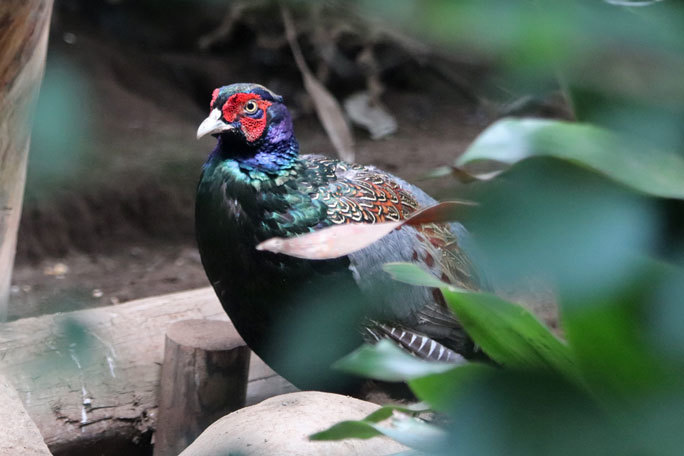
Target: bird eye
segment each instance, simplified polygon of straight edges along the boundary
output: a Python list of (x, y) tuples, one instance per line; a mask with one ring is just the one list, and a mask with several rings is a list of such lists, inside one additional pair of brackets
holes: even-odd
[(258, 109), (258, 104), (253, 100), (251, 100), (246, 103), (244, 107), (244, 111), (248, 114), (254, 114)]

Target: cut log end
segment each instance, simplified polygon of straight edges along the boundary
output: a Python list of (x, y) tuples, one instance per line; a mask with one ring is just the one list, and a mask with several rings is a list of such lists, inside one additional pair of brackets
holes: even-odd
[(158, 422), (154, 456), (176, 455), (191, 443), (204, 429), (221, 416), (245, 406), (250, 355), (250, 351), (230, 323), (223, 321), (194, 319), (176, 322), (170, 326), (167, 332), (165, 351), (161, 374)]
[(189, 319), (173, 323), (167, 330), (167, 338), (177, 345), (194, 349), (208, 351), (224, 351), (246, 346), (244, 342), (230, 322), (224, 321), (200, 319)]

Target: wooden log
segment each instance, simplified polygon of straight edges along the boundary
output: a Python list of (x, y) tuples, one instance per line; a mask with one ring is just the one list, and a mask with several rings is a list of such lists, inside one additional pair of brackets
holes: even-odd
[(50, 17), (52, 8), (52, 0), (1, 0), (0, 5), (0, 221), (0, 322), (6, 319), (10, 285), (25, 181), (30, 132), (30, 116), (41, 80), (43, 75)]
[[(149, 441), (157, 420), (158, 389), (164, 348), (164, 339), (168, 326), (177, 321), (196, 318), (229, 321), (211, 288), (196, 290), (143, 299), (118, 305), (18, 320), (0, 325), (0, 371), (6, 375), (18, 392), (29, 414), (39, 428), (50, 450), (56, 454), (74, 454), (74, 449), (88, 444), (92, 454), (108, 454), (102, 449), (109, 445)], [(256, 356), (251, 356), (247, 404), (253, 404), (273, 395), (294, 391), (294, 387), (271, 370)], [(118, 454), (126, 453), (125, 447)]]
[(161, 372), (159, 406), (154, 446), (154, 456), (176, 456), (197, 438), (208, 426), (221, 417), (245, 406), (250, 354), (250, 350), (231, 324), (223, 321), (194, 319), (180, 321), (171, 325), (166, 335), (165, 352)]
[(35, 423), (31, 420), (15, 390), (4, 377), (0, 376), (0, 421), (2, 427), (2, 433), (0, 433), (0, 456), (12, 456), (16, 455), (33, 456), (47, 456), (51, 455)]

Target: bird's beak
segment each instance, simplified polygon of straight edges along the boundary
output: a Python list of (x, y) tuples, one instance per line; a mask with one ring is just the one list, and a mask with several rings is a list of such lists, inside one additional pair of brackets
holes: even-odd
[(219, 133), (230, 130), (234, 128), (233, 126), (224, 122), (221, 118), (221, 111), (217, 109), (213, 109), (210, 114), (199, 126), (197, 132), (197, 140), (204, 136), (208, 134), (214, 134)]

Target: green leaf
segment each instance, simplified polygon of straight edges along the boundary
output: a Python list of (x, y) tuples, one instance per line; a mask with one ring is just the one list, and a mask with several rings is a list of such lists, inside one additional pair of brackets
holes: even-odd
[(442, 292), (449, 306), (456, 314), (466, 331), (473, 339), (493, 360), (507, 367), (527, 369), (542, 369), (561, 373), (567, 378), (573, 380), (579, 378), (569, 347), (554, 335), (528, 311), (520, 306), (506, 301), (494, 295), (485, 293), (457, 292), (442, 287)]
[(361, 376), (385, 381), (396, 382), (408, 380), (431, 374), (443, 372), (453, 368), (456, 364), (430, 361), (423, 360), (410, 355), (388, 340), (381, 340), (375, 345), (364, 345), (335, 363), (334, 368)]
[(535, 119), (502, 119), (485, 130), (456, 162), (457, 166), (483, 160), (491, 160), (509, 165), (534, 157), (552, 157), (572, 162), (586, 167), (630, 188), (653, 196), (684, 199), (684, 157), (676, 153), (653, 150), (647, 150), (625, 142), (608, 130), (589, 125), (559, 121)]
[(461, 384), (458, 393), (451, 399), (448, 427), (453, 447), (451, 454), (524, 456), (537, 455), (569, 456), (595, 455), (661, 454), (635, 451), (628, 443), (621, 448), (618, 444), (631, 434), (639, 431), (625, 428), (624, 434), (616, 433), (612, 423), (605, 410), (584, 388), (566, 381), (557, 375), (540, 372), (524, 372), (511, 369), (491, 369)]
[(413, 263), (407, 263), (398, 262), (394, 263), (387, 263), (383, 265), (383, 270), (391, 275), (394, 280), (412, 285), (439, 288), (452, 286), (438, 279), (429, 272), (418, 265)]
[(387, 405), (382, 407), (373, 412), (361, 420), (353, 421), (346, 421), (338, 423), (326, 430), (317, 433), (310, 436), (310, 440), (339, 440), (347, 438), (356, 438), (367, 439), (378, 435), (382, 432), (371, 426), (392, 417), (396, 410), (410, 416), (417, 413), (429, 412), (431, 409), (426, 407), (425, 404), (417, 404), (414, 406), (402, 407), (404, 406)]
[[(648, 259), (643, 259), (639, 269), (629, 281), (625, 281), (620, 289), (579, 305), (563, 300), (563, 318), (566, 335), (578, 366), (587, 384), (603, 398), (616, 399), (621, 405), (626, 401), (631, 401), (641, 393), (663, 388), (670, 384), (681, 384), (681, 369), (677, 366), (681, 361), (681, 310), (673, 314), (661, 314), (665, 306), (674, 306), (678, 309), (682, 309), (682, 282), (684, 275), (678, 267)], [(676, 338), (669, 339), (663, 317), (676, 332)], [(667, 285), (677, 284), (677, 289), (664, 293)], [(671, 362), (666, 362), (669, 356)]]
[(638, 296), (624, 296), (624, 301), (618, 302), (597, 304), (565, 313), (565, 319), (568, 337), (580, 370), (587, 384), (604, 398), (618, 398), (622, 400), (633, 397), (638, 393), (661, 387), (671, 381), (672, 377), (660, 360), (643, 339), (642, 314), (636, 302)]
[(380, 435), (384, 435), (409, 447), (425, 451), (432, 452), (443, 449), (447, 437), (446, 432), (436, 426), (410, 416), (403, 415), (392, 417), (392, 427), (381, 426), (365, 419), (356, 421), (345, 421), (338, 423), (327, 429), (309, 436), (310, 440), (320, 441), (325, 440), (341, 440), (351, 438), (368, 439)]
[(649, 251), (658, 243), (659, 231), (657, 205), (662, 202), (639, 194), (583, 167), (552, 158), (539, 158), (518, 163), (502, 178), (481, 186), (477, 197), (482, 207), (467, 220), (467, 227), (477, 234), (478, 246), (483, 258), (489, 258), (485, 270), (493, 282), (505, 288), (532, 277), (551, 282), (559, 293), (571, 293), (580, 298), (600, 293), (609, 288), (620, 287), (619, 283), (630, 278), (635, 268), (635, 253)]
[(364, 421), (373, 422), (375, 423), (380, 422), (392, 416), (395, 411), (398, 411), (408, 415), (418, 414), (428, 412), (432, 410), (430, 407), (422, 403), (406, 406), (390, 405), (386, 405), (378, 409), (363, 419)]
[(492, 373), (496, 368), (492, 366), (480, 363), (469, 363), (444, 372), (417, 378), (409, 381), (409, 385), (414, 394), (421, 400), (425, 402), (437, 411), (446, 412), (451, 410), (453, 402), (460, 392), (464, 390), (468, 384), (476, 383), (481, 379)]
[(456, 314), (468, 333), (481, 348), (493, 359), (501, 364), (513, 367), (522, 367), (543, 368), (560, 372), (575, 378), (576, 372), (570, 351), (566, 345), (555, 336), (529, 312), (520, 306), (509, 302), (490, 294), (469, 292), (455, 288), (439, 280), (417, 265), (409, 263), (388, 263), (382, 267), (396, 280), (414, 285), (436, 287), (441, 289), (450, 307)]
[(392, 419), (392, 427), (384, 427), (377, 425), (372, 426), (384, 435), (392, 439), (409, 447), (430, 453), (443, 452), (445, 448), (447, 440), (447, 434), (443, 429), (419, 419), (409, 416), (400, 416)]
[(373, 423), (364, 421), (342, 421), (323, 431), (314, 434), (308, 437), (312, 440), (324, 441), (328, 440), (341, 440), (349, 438), (368, 439), (382, 434), (373, 426)]

